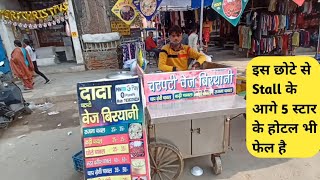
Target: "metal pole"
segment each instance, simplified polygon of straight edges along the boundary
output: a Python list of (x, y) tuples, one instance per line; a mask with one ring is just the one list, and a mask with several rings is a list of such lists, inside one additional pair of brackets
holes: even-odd
[(202, 34), (203, 28), (203, 12), (204, 4), (204, 0), (201, 0), (201, 5), (200, 9), (201, 7), (200, 22), (200, 33), (199, 31), (200, 35), (199, 39), (200, 41), (200, 51), (204, 50), (203, 49), (203, 43), (202, 38), (203, 34), (202, 36), (203, 32)]

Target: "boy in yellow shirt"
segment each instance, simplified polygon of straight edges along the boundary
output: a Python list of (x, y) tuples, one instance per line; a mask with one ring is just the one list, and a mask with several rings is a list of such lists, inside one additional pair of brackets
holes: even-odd
[(196, 59), (197, 61), (192, 67), (194, 69), (198, 67), (203, 64), (206, 60), (206, 56), (202, 54), (191, 48), (190, 46), (186, 45), (182, 45), (182, 29), (178, 26), (173, 26), (169, 31), (170, 40), (170, 44), (163, 46), (161, 51), (159, 55), (159, 70), (166, 72), (179, 71), (184, 71), (188, 70), (188, 62), (189, 58)]

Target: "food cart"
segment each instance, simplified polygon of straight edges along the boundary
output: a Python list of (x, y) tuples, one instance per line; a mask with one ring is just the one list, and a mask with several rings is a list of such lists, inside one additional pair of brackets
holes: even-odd
[[(183, 171), (184, 165), (184, 159), (202, 156), (211, 155), (211, 160), (213, 164), (213, 170), (214, 174), (220, 174), (222, 171), (222, 164), (220, 155), (226, 152), (230, 144), (230, 126), (231, 120), (245, 113), (246, 107), (244, 97), (236, 95), (236, 84), (237, 78), (235, 69), (219, 65), (214, 69), (210, 69), (180, 72), (167, 73), (147, 74), (139, 67), (137, 67), (137, 74), (142, 77), (146, 104), (146, 126), (148, 130), (149, 153), (151, 172), (151, 176), (153, 180), (160, 179), (174, 180), (179, 178)], [(221, 89), (207, 88), (196, 88), (200, 83), (204, 83), (203, 76), (205, 73), (209, 77), (223, 77), (230, 76), (229, 81), (223, 80), (226, 84), (218, 86)], [(170, 90), (168, 87), (174, 83), (179, 84), (188, 79), (186, 83), (193, 87), (195, 91), (190, 88), (182, 88), (178, 85)], [(156, 91), (162, 88), (163, 91)], [(192, 84), (192, 76), (193, 80), (194, 84)]]

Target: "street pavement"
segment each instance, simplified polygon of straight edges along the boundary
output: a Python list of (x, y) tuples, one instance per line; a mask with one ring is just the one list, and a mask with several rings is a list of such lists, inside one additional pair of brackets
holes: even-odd
[[(76, 83), (80, 81), (86, 81), (100, 79), (106, 77), (108, 72), (105, 70), (92, 71), (68, 73), (48, 74), (52, 82), (44, 86), (43, 81), (40, 77), (36, 78), (35, 90), (24, 93), (25, 98), (30, 102), (40, 103), (49, 102), (55, 105), (47, 110), (36, 108), (33, 114), (18, 119), (6, 130), (0, 130), (0, 168), (1, 180), (18, 180), (22, 179), (35, 180), (81, 180), (82, 174), (75, 171), (73, 167), (72, 156), (81, 150), (81, 136), (80, 132), (78, 111), (76, 101)], [(222, 157), (223, 170), (221, 175), (214, 175), (212, 169), (212, 165), (208, 156), (189, 159), (185, 160), (185, 166), (181, 180), (220, 180), (224, 179), (237, 180), (315, 180), (320, 179), (320, 172), (318, 168), (320, 165), (320, 154), (308, 159), (259, 159), (254, 157), (248, 153), (245, 142), (245, 119), (240, 117), (233, 120), (231, 126), (231, 148)], [(236, 66), (240, 69), (244, 70), (249, 59), (235, 60), (230, 58), (223, 61), (215, 60), (215, 62), (220, 62), (226, 65)], [(204, 169), (204, 174), (200, 177), (195, 177), (189, 172), (193, 166), (199, 166)], [(60, 112), (54, 115), (49, 115), (50, 112)]]
[[(0, 167), (1, 179), (6, 180), (19, 180), (23, 179), (34, 180), (81, 180), (82, 174), (75, 171), (73, 167), (72, 156), (81, 150), (81, 140), (77, 104), (72, 101), (54, 103), (54, 106), (46, 111), (40, 109), (36, 109), (33, 114), (16, 120), (6, 131), (0, 131)], [(180, 180), (220, 180), (224, 179), (237, 180), (313, 180), (320, 179), (320, 172), (318, 168), (320, 165), (320, 155), (307, 159), (259, 159), (252, 156), (248, 153), (245, 143), (245, 121), (242, 116), (233, 120), (231, 126), (231, 148), (222, 157), (223, 170), (222, 174), (217, 176), (213, 174), (212, 165), (208, 156), (186, 160), (183, 174)], [(204, 174), (200, 177), (195, 177), (189, 172), (193, 166), (199, 166), (204, 169)], [(53, 115), (47, 115), (51, 112), (59, 112), (59, 114)], [(68, 135), (71, 131), (72, 135)]]

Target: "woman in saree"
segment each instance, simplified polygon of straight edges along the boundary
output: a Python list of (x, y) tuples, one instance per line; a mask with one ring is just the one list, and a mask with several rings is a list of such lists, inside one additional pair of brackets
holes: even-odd
[(11, 56), (10, 65), (14, 75), (19, 78), (23, 82), (24, 88), (25, 90), (29, 90), (33, 89), (33, 83), (34, 85), (33, 79), (33, 75), (34, 67), (30, 57), (27, 52), (26, 49), (22, 48), (22, 44), (21, 41), (17, 40), (14, 41), (15, 48), (12, 53)]

